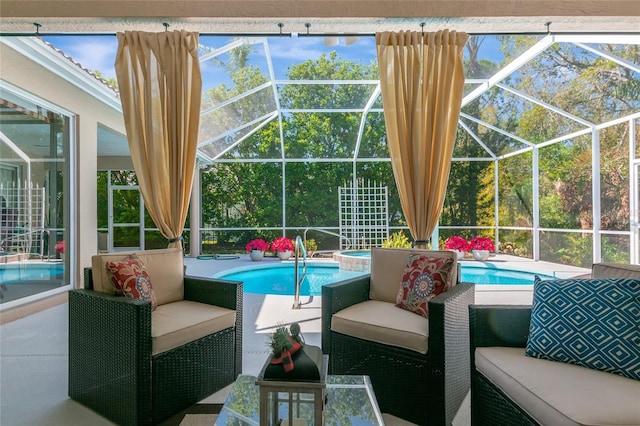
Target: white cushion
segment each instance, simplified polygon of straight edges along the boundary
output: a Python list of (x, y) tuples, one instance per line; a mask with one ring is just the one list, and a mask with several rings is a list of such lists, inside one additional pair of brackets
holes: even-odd
[(525, 348), (483, 347), (475, 350), (475, 365), (478, 370), (540, 424), (557, 426), (570, 425), (640, 425), (640, 382), (623, 376), (575, 365), (529, 357), (525, 356)]
[(426, 354), (428, 347), (428, 319), (409, 311), (395, 307), (393, 303), (371, 300), (353, 305), (333, 315), (331, 322), (331, 330), (346, 335), (386, 345), (400, 347)]
[(125, 259), (130, 255), (134, 253), (143, 261), (159, 306), (184, 299), (184, 262), (182, 249), (176, 248), (168, 249), (148, 250), (133, 252), (122, 252), (94, 255), (92, 259), (93, 290), (113, 294), (115, 290), (113, 285), (108, 278), (105, 264), (110, 261), (120, 261)]
[(183, 345), (190, 342), (235, 325), (236, 311), (221, 307), (192, 301), (180, 301), (162, 305), (152, 312), (152, 351), (154, 355)]
[(602, 263), (597, 263), (592, 265), (592, 271), (591, 278), (627, 278), (640, 279), (640, 265), (622, 264), (618, 263), (604, 262)]

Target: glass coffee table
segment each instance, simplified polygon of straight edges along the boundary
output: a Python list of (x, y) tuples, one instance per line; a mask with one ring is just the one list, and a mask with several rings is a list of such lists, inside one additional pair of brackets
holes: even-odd
[[(325, 425), (383, 425), (384, 423), (368, 376), (332, 376), (327, 376), (325, 415)], [(256, 377), (248, 375), (240, 375), (234, 384), (218, 416), (215, 424), (220, 426), (233, 425), (260, 425), (259, 388), (255, 383)], [(313, 405), (310, 400), (305, 402), (302, 397), (300, 402), (301, 411), (299, 417), (307, 420), (305, 424), (311, 425), (313, 417)]]

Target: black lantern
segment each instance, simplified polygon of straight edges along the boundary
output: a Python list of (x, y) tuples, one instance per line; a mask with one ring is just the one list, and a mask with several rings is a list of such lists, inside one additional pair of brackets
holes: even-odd
[(272, 338), (272, 344), (273, 352), (267, 360), (255, 383), (259, 386), (260, 394), (260, 426), (267, 426), (286, 425), (293, 426), (314, 425), (319, 426), (324, 424), (324, 407), (326, 396), (326, 381), (328, 365), (328, 355), (323, 355), (321, 349), (316, 346), (305, 345), (299, 335), (299, 327), (296, 323), (291, 328), (291, 335), (285, 327), (279, 327)]

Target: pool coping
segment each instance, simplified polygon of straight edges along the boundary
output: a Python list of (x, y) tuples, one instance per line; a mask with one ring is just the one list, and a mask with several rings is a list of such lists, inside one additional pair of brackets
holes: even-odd
[[(560, 278), (570, 278), (589, 273), (590, 269), (541, 261), (535, 261), (514, 256), (499, 254), (494, 254), (486, 261), (478, 261), (471, 259), (464, 259), (460, 261), (460, 265), (490, 267), (490, 265), (498, 265), (503, 269), (520, 272), (537, 273)], [(266, 258), (259, 262), (251, 261), (248, 254), (241, 254), (238, 259), (220, 260), (201, 260), (194, 257), (185, 257), (185, 263), (188, 267), (187, 274), (194, 270), (196, 275), (219, 277), (233, 268), (235, 272), (254, 269), (264, 268), (278, 264), (285, 266), (293, 263), (293, 259), (283, 261), (276, 257)], [(501, 290), (522, 290), (522, 287), (533, 287), (528, 284), (480, 284), (477, 289), (492, 290), (494, 287)], [(308, 259), (306, 264), (321, 265), (340, 265), (335, 260), (329, 259)], [(205, 269), (212, 272), (204, 272)]]

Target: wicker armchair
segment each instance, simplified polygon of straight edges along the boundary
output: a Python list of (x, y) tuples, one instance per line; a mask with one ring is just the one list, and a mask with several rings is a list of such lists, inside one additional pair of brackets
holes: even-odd
[[(542, 395), (537, 410), (528, 411), (515, 401), (519, 398), (536, 401), (537, 396), (532, 398), (525, 385), (531, 381), (524, 381), (511, 375), (508, 369), (503, 370), (509, 381), (521, 387), (517, 394), (511, 394), (482, 373), (476, 364), (476, 359), (483, 357), (482, 353), (476, 354), (478, 348), (502, 349), (507, 348), (522, 348), (521, 357), (526, 358), (524, 351), (527, 345), (531, 325), (532, 305), (474, 305), (469, 307), (471, 376), (471, 424), (481, 426), (510, 426), (552, 424), (558, 423), (535, 419), (547, 411), (557, 410), (561, 413), (571, 403), (555, 404), (548, 401), (553, 394), (540, 386), (533, 388), (530, 393)], [(631, 392), (627, 392), (625, 387), (618, 385), (608, 387), (603, 379), (599, 377), (590, 385), (575, 386), (593, 396), (593, 385), (600, 386), (617, 402), (621, 403), (623, 407), (616, 407), (598, 400), (592, 403), (600, 414), (609, 410), (618, 414), (628, 411), (628, 408), (635, 409), (635, 415), (640, 416), (640, 410), (637, 410), (637, 397)], [(592, 273), (581, 278), (628, 278), (640, 279), (640, 265), (608, 263), (597, 263), (592, 265)], [(559, 376), (557, 369), (554, 381), (549, 381), (551, 387), (556, 387), (559, 381), (574, 378), (570, 375)], [(533, 366), (516, 364), (511, 361), (511, 365), (517, 365), (518, 368), (529, 371), (532, 377), (544, 370), (539, 369), (531, 373)], [(574, 395), (569, 401), (583, 403), (589, 399)], [(632, 400), (628, 405), (624, 405), (625, 398), (617, 393), (629, 395)], [(584, 414), (584, 410), (572, 407), (572, 412)], [(591, 419), (584, 424), (604, 424)], [(565, 417), (567, 422), (575, 422), (571, 417)], [(577, 367), (585, 372), (589, 372), (589, 368)], [(613, 422), (610, 424), (630, 424), (626, 422)], [(552, 406), (552, 410), (539, 409)], [(549, 374), (538, 374), (543, 378)], [(502, 368), (509, 367), (504, 362)], [(640, 417), (636, 421), (630, 423), (635, 425)], [(611, 373), (601, 373), (606, 376)]]
[[(322, 302), (322, 352), (329, 354), (329, 374), (362, 374), (370, 377), (381, 410), (414, 423), (436, 425), (451, 424), (454, 417), (469, 389), (469, 353), (468, 306), (474, 302), (474, 285), (469, 283), (460, 283), (429, 301), (429, 320), (393, 306), (409, 251), (415, 252), (420, 250), (373, 248), (372, 253), (372, 274), (323, 287)], [(332, 321), (334, 314), (367, 301), (385, 299), (387, 305), (379, 305), (395, 316), (394, 308), (402, 315), (406, 313), (425, 321), (417, 325), (424, 328), (424, 336), (429, 340), (426, 354), (402, 347), (388, 345), (338, 332), (332, 330)], [(428, 252), (435, 256), (445, 256), (454, 258), (454, 269), (457, 276), (457, 263), (453, 252)], [(383, 284), (386, 288), (386, 296), (380, 288)], [(407, 330), (397, 330), (401, 334)]]
[(507, 305), (475, 305), (469, 307), (470, 335), (471, 380), (471, 412), (473, 425), (539, 425), (531, 417), (489, 380), (478, 371), (475, 366), (475, 350), (479, 347), (514, 347), (525, 348), (528, 338), (531, 315), (531, 306)]
[[(86, 268), (84, 274), (86, 289), (69, 291), (69, 396), (120, 425), (138, 425), (157, 424), (233, 382), (242, 369), (242, 282), (186, 276), (182, 267), (183, 300), (225, 308), (232, 315), (235, 310), (235, 325), (212, 332), (200, 331), (203, 336), (166, 350), (156, 348), (156, 335), (152, 336), (152, 311), (150, 303), (93, 290), (96, 276), (90, 268)], [(152, 286), (154, 280), (160, 285), (161, 278), (150, 271)], [(94, 256), (93, 266), (100, 263), (100, 256)], [(143, 256), (161, 251), (138, 252)], [(180, 262), (183, 253), (179, 250)]]

